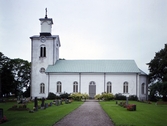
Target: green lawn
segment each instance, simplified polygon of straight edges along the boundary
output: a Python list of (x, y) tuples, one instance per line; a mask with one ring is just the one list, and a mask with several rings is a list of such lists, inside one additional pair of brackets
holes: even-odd
[[(8, 121), (0, 125), (5, 126), (50, 126), (54, 124), (66, 115), (73, 111), (75, 109), (79, 107), (83, 102), (73, 102), (69, 104), (65, 104), (58, 106), (53, 105), (44, 110), (38, 110), (38, 111), (33, 113), (29, 113), (29, 111), (8, 111), (8, 109), (12, 107), (12, 106), (16, 104), (16, 102), (10, 102), (6, 103), (0, 103), (0, 108), (3, 108), (4, 110), (4, 115), (7, 117)], [(32, 103), (28, 103), (27, 107), (31, 109), (32, 109), (34, 104), (31, 102)], [(51, 101), (44, 101), (49, 103)], [(40, 100), (39, 103), (40, 104), (41, 104)]]
[(129, 104), (135, 104), (137, 105), (136, 109), (138, 110), (134, 111), (126, 111), (128, 110), (124, 108), (117, 105), (116, 102), (117, 101), (111, 101), (109, 102), (99, 102), (102, 107), (104, 110), (109, 116), (112, 120), (116, 126), (167, 126), (167, 105), (155, 105), (155, 103), (149, 104), (139, 102), (131, 101), (130, 100)]

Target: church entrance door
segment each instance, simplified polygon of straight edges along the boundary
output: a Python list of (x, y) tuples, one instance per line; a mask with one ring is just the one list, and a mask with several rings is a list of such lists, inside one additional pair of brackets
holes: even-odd
[(96, 94), (96, 85), (94, 81), (91, 81), (89, 85), (89, 96), (90, 98), (94, 98), (94, 97)]

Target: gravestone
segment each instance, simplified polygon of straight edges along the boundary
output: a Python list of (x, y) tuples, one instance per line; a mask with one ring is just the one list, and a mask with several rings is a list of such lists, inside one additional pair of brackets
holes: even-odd
[(4, 118), (3, 117), (3, 110), (4, 109), (0, 108), (0, 119)]
[(45, 103), (45, 109), (48, 108), (48, 103)]
[(21, 95), (21, 101), (23, 101), (23, 95)]
[(44, 107), (44, 102), (45, 100), (43, 96), (42, 100), (41, 107)]
[(62, 105), (62, 100), (59, 100), (59, 104)]
[(18, 95), (17, 97), (17, 101), (20, 101), (20, 97)]
[(65, 103), (68, 104), (69, 102), (68, 98), (67, 100), (66, 98)]
[(50, 106), (52, 106), (52, 102), (50, 102)]
[(59, 106), (59, 102), (60, 101), (56, 100), (56, 106)]
[(35, 97), (34, 102), (35, 111), (38, 111), (38, 104), (37, 97)]
[(20, 98), (21, 97), (17, 96), (17, 103), (20, 103)]

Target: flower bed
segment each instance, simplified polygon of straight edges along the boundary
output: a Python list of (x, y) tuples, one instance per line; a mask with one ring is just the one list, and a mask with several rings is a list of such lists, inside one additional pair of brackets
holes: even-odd
[(2, 116), (4, 117), (0, 119), (0, 124), (6, 122), (7, 120), (6, 116)]
[(126, 105), (128, 106), (126, 107), (128, 111), (136, 111), (136, 105), (132, 104), (133, 105), (128, 104), (130, 105)]
[(157, 105), (167, 105), (167, 102), (159, 101), (158, 100)]
[(28, 106), (25, 104), (21, 104), (18, 106), (19, 105), (14, 105), (10, 108), (7, 110), (20, 111), (28, 111), (30, 109), (26, 107)]

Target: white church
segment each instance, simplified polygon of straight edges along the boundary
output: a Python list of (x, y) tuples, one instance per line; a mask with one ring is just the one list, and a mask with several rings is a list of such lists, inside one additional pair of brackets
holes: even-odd
[(92, 99), (96, 94), (100, 94), (103, 92), (111, 93), (115, 94), (120, 93), (124, 95), (135, 95), (141, 100), (147, 100), (148, 78), (147, 74), (140, 70), (134, 60), (59, 60), (59, 49), (61, 45), (60, 42), (59, 35), (52, 35), (51, 30), (53, 22), (52, 18), (48, 18), (46, 12), (45, 18), (40, 18), (41, 31), (39, 35), (35, 35), (30, 37), (31, 41), (31, 64), (32, 62), (31, 71), (31, 98), (37, 97), (39, 98), (44, 97), (46, 98), (50, 92), (57, 94), (65, 93), (75, 93), (73, 92), (87, 93)]

